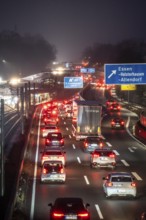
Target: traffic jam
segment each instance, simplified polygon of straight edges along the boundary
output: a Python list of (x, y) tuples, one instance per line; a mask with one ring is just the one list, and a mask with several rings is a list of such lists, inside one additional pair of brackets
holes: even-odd
[[(130, 162), (125, 154), (125, 158), (121, 158), (121, 154), (115, 145), (113, 146), (109, 140), (116, 136), (118, 140), (127, 135), (127, 118), (123, 117), (121, 113), (125, 111), (120, 103), (113, 99), (106, 100), (105, 105), (108, 116), (108, 130), (110, 130), (110, 138), (103, 137), (105, 132), (101, 133), (103, 124), (107, 128), (107, 120), (105, 124), (102, 114), (102, 107), (98, 105), (96, 101), (80, 100), (78, 94), (68, 100), (52, 100), (42, 105), (41, 114), (38, 130), (38, 160), (37, 164), (39, 164), (37, 174), (34, 175), (33, 188), (34, 186), (45, 192), (49, 196), (41, 195), (37, 191), (35, 197), (33, 191), (31, 201), (31, 215), (30, 219), (37, 219), (37, 216), (42, 212), (39, 207), (39, 200), (46, 204), (45, 200), (49, 201), (48, 206), (44, 219), (46, 215), (52, 220), (59, 219), (77, 219), (81, 220), (107, 219), (114, 219), (113, 209), (111, 216), (108, 216), (104, 209), (104, 204), (108, 205), (110, 201), (121, 206), (121, 201), (127, 202), (124, 205), (125, 210), (127, 210), (127, 205), (136, 201), (139, 205), (144, 204), (142, 199), (141, 203), (138, 202), (141, 189), (144, 185), (142, 175), (134, 170), (130, 171)], [(137, 149), (137, 145), (128, 147), (129, 153), (134, 153)], [(99, 191), (99, 197), (92, 194), (92, 188), (97, 192)], [(138, 214), (140, 216), (144, 209), (143, 206)], [(115, 219), (124, 219), (121, 214)], [(92, 184), (91, 178), (93, 178), (94, 183)], [(37, 178), (40, 182), (35, 182)], [(133, 210), (133, 205), (129, 208)], [(94, 189), (96, 187), (100, 188), (97, 190)], [(127, 217), (126, 219), (134, 219)], [(84, 182), (81, 179), (82, 175)], [(85, 189), (90, 186), (91, 188)]]

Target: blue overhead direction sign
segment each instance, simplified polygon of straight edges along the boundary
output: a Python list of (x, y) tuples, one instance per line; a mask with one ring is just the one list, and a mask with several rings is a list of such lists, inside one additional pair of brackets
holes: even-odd
[(83, 88), (83, 78), (81, 77), (64, 77), (64, 88)]
[(146, 84), (146, 63), (142, 64), (105, 64), (104, 66), (105, 84), (115, 84), (119, 85), (134, 84), (136, 85), (141, 84)]
[(95, 68), (81, 68), (80, 71), (82, 73), (89, 73), (90, 74), (91, 73), (95, 73)]

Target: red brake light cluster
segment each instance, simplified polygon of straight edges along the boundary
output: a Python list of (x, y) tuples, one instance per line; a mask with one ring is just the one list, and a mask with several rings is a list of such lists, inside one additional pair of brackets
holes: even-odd
[(64, 140), (62, 139), (61, 138), (60, 143), (64, 143)]
[(65, 216), (63, 215), (65, 214), (61, 213), (54, 212), (53, 215), (55, 218), (59, 218)]
[(110, 153), (109, 156), (111, 158), (115, 158), (115, 154), (114, 153)]
[(63, 168), (61, 168), (60, 171), (61, 175), (63, 172)]
[(107, 187), (109, 187), (113, 186), (113, 183), (112, 182), (108, 182), (106, 183)]
[(45, 173), (46, 175), (47, 171), (44, 167), (43, 172), (44, 175)]
[(46, 142), (47, 144), (51, 142), (50, 141), (49, 139), (46, 139)]
[(100, 157), (100, 154), (95, 153), (94, 152), (93, 157)]
[(88, 212), (84, 212), (82, 213), (78, 213), (78, 217), (86, 218), (89, 217), (89, 213)]
[(132, 187), (136, 187), (136, 183), (134, 182), (132, 182), (131, 185)]

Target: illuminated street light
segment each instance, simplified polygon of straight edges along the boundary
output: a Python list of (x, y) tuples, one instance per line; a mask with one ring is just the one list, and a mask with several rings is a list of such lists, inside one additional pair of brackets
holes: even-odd
[(12, 85), (17, 85), (21, 82), (20, 78), (13, 78), (8, 82)]

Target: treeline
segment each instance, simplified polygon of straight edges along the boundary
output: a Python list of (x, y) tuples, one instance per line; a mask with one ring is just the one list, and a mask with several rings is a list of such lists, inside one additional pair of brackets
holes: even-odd
[(146, 61), (146, 41), (140, 40), (128, 39), (130, 40), (125, 40), (117, 44), (102, 44), (96, 43), (92, 46), (87, 48), (83, 51), (83, 57), (89, 61), (91, 65), (94, 64), (98, 63), (102, 65), (103, 65), (106, 63), (145, 63)]
[[(16, 71), (21, 73), (21, 76), (24, 76), (36, 73), (43, 70), (49, 64), (56, 58), (56, 49), (54, 45), (52, 45), (47, 41), (40, 35), (32, 35), (28, 34), (22, 35), (14, 31), (4, 31), (0, 32), (0, 63), (3, 61), (10, 66), (14, 68), (11, 68)], [(5, 68), (6, 69), (3, 64), (3, 69), (0, 71), (4, 73)], [(11, 74), (10, 69), (9, 67), (9, 73), (6, 74)]]

